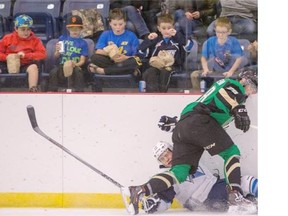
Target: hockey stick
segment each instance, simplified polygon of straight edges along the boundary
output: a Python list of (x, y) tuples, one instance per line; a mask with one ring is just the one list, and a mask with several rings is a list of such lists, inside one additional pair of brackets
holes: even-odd
[(27, 111), (30, 122), (34, 131), (55, 145), (77, 160), (79, 161), (91, 169), (95, 172), (103, 177), (115, 185), (120, 188), (120, 191), (126, 208), (129, 214), (135, 214), (133, 206), (129, 203), (127, 198), (130, 197), (130, 192), (128, 188), (121, 185), (121, 184), (110, 177), (87, 162), (75, 154), (65, 147), (54, 140), (50, 137), (45, 134), (39, 127), (37, 121), (34, 107), (30, 105), (27, 106)]

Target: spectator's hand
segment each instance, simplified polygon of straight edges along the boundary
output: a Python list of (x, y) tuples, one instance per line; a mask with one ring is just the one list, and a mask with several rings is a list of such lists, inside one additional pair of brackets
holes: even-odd
[(114, 62), (123, 62), (123, 61), (128, 59), (130, 57), (125, 56), (127, 55), (122, 54), (118, 54), (116, 55), (112, 58)]
[(192, 13), (193, 20), (194, 19), (199, 19), (200, 17), (200, 12), (198, 11), (196, 11)]
[(56, 43), (55, 47), (55, 51), (58, 52), (60, 51), (61, 47), (60, 43)]
[(177, 31), (173, 28), (174, 29), (170, 29), (169, 32), (169, 33), (171, 37), (176, 35)]
[(235, 107), (231, 110), (231, 114), (234, 116), (235, 124), (236, 128), (237, 128), (243, 131), (244, 132), (248, 131), (250, 126), (250, 119), (248, 115), (247, 110), (245, 107), (245, 105), (239, 105)]
[(232, 76), (233, 74), (233, 72), (229, 71), (228, 72), (224, 72), (223, 75), (223, 76), (227, 78)]
[(21, 51), (17, 53), (20, 57), (20, 58), (24, 58), (25, 54), (23, 51)]
[(141, 201), (142, 205), (142, 209), (147, 213), (154, 213), (156, 212), (158, 207), (160, 203), (160, 199), (156, 193), (155, 195), (147, 196), (149, 197), (144, 197)]
[(158, 34), (154, 32), (152, 34), (151, 32), (148, 36), (148, 39), (151, 40), (152, 40), (158, 37)]
[(258, 50), (258, 41), (255, 40), (252, 44), (253, 44), (253, 46), (257, 52)]
[(255, 40), (254, 42), (248, 45), (247, 50), (251, 53), (252, 57), (253, 58), (257, 58), (258, 48), (258, 42)]
[(208, 71), (204, 70), (201, 75), (201, 76), (206, 77), (209, 72), (210, 71), (206, 70)]
[(185, 12), (185, 15), (187, 19), (192, 20), (193, 20), (193, 16), (191, 12)]
[(258, 42), (255, 40), (254, 42), (248, 45), (247, 50), (251, 52), (256, 51), (254, 52), (258, 51)]
[(164, 115), (163, 117), (162, 115), (159, 121), (158, 125), (161, 130), (169, 132), (173, 132), (174, 129), (177, 122), (177, 116), (173, 117), (174, 118), (167, 116)]

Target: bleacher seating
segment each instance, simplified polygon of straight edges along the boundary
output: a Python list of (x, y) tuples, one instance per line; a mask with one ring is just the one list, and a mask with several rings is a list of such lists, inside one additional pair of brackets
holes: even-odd
[[(48, 55), (47, 59), (43, 63), (39, 76), (39, 81), (42, 91), (46, 91), (49, 72), (56, 63), (52, 58), (55, 43), (58, 41), (58, 37), (66, 30), (65, 25), (66, 19), (73, 9), (97, 8), (103, 16), (104, 25), (107, 30), (108, 24), (108, 20), (110, 5), (110, 0), (0, 0), (0, 40), (6, 33), (14, 31), (14, 26), (13, 19), (17, 16), (25, 13), (33, 18), (34, 24), (33, 30), (37, 36), (41, 39), (46, 46)], [(169, 86), (169, 90), (170, 88), (185, 89), (190, 89), (191, 87), (190, 75), (192, 71), (201, 69), (201, 62), (200, 62), (202, 42), (198, 41), (195, 36), (194, 45), (191, 51), (187, 56), (181, 72), (172, 74)], [(98, 91), (102, 88), (138, 88), (138, 82), (133, 75), (118, 75), (114, 76), (108, 75), (93, 74), (94, 81), (91, 89)], [(0, 74), (0, 89), (4, 87), (19, 87), (23, 86), (27, 87), (27, 73), (13, 74)], [(245, 56), (251, 61), (250, 52), (246, 49), (250, 42), (250, 41), (246, 39), (238, 39), (243, 48)], [(95, 52), (94, 47), (94, 43), (91, 39), (86, 39), (89, 44), (91, 55)], [(217, 13), (216, 18), (218, 17), (221, 11), (221, 4), (219, 0), (215, 6)], [(214, 81), (223, 78), (212, 74), (210, 78)]]
[(4, 27), (4, 19), (0, 14), (0, 39), (4, 36), (5, 32)]
[[(2, 88), (27, 88), (28, 90), (28, 76), (26, 72), (20, 73), (11, 74), (9, 73), (0, 73), (0, 92)], [(39, 66), (39, 76), (41, 77), (42, 72), (44, 68), (44, 61), (40, 61)], [(40, 83), (40, 80), (37, 82)]]

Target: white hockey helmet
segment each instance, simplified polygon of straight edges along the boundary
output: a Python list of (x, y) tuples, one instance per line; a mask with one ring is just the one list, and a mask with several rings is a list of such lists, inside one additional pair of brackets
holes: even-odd
[(158, 160), (162, 153), (168, 149), (172, 150), (171, 151), (173, 150), (173, 146), (169, 143), (164, 141), (159, 141), (153, 148), (153, 153), (154, 157)]
[(246, 175), (241, 177), (241, 187), (243, 191), (245, 197), (248, 194), (250, 194), (256, 197), (258, 197), (258, 179), (250, 175)]

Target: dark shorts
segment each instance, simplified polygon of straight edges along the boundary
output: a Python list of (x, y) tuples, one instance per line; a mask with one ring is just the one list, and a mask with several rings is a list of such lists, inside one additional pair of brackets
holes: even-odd
[(218, 154), (224, 150), (230, 147), (233, 143), (232, 139), (217, 121), (208, 114), (202, 114), (195, 112), (190, 112), (183, 116), (177, 124), (173, 132), (172, 139), (174, 144), (173, 149), (173, 165), (182, 164), (188, 164), (196, 168), (198, 167), (198, 163), (204, 151), (207, 150), (211, 156)]

